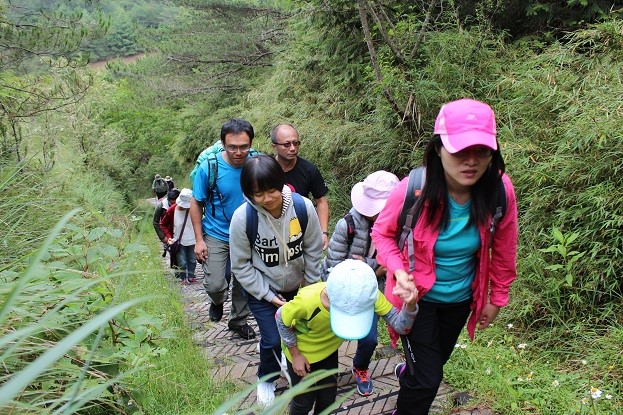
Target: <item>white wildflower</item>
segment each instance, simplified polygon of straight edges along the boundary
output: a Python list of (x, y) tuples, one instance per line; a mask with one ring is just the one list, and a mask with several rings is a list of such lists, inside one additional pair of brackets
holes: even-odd
[(602, 392), (600, 389), (593, 387), (592, 387), (590, 391), (592, 399), (596, 400), (602, 397)]

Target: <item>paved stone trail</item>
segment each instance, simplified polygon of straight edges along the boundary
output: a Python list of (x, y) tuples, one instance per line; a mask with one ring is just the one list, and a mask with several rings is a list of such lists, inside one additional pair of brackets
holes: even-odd
[[(172, 283), (179, 284), (189, 324), (193, 332), (194, 342), (203, 348), (206, 358), (213, 362), (214, 366), (212, 375), (214, 379), (233, 380), (238, 379), (241, 383), (241, 390), (257, 381), (257, 366), (259, 362), (259, 355), (257, 351), (258, 338), (251, 340), (244, 340), (226, 327), (230, 308), (230, 301), (225, 303), (223, 319), (217, 323), (211, 322), (208, 315), (209, 299), (202, 284), (203, 278), (202, 266), (197, 265), (197, 282), (191, 285), (181, 285), (168, 270), (168, 277)], [(374, 393), (366, 398), (356, 393), (352, 394), (334, 414), (345, 415), (390, 415), (395, 408), (399, 385), (393, 371), (396, 364), (403, 361), (402, 356), (389, 346), (378, 345), (369, 372), (374, 383)], [(356, 341), (345, 341), (339, 350), (338, 395), (348, 393), (355, 387), (355, 381), (351, 373), (352, 361), (357, 345)], [(443, 382), (429, 414), (494, 415), (489, 409), (452, 409), (455, 391)], [(241, 404), (239, 408), (248, 408), (255, 403), (255, 388)], [(277, 395), (287, 388), (287, 382), (280, 378), (277, 382)], [(259, 334), (254, 318), (250, 314), (248, 322)], [(162, 261), (168, 269), (168, 256)]]

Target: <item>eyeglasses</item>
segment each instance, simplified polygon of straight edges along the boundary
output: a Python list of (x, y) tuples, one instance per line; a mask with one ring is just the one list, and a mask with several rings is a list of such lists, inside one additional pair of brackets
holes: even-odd
[(302, 142), (298, 140), (290, 142), (283, 143), (279, 143), (275, 142), (273, 144), (282, 146), (285, 148), (290, 148), (291, 146), (298, 147), (299, 147), (301, 143)]
[(234, 146), (236, 145), (227, 145), (225, 148), (227, 152), (232, 153), (240, 152), (245, 153), (249, 151), (250, 149), (250, 145), (246, 144), (247, 145)]
[(465, 158), (472, 155), (478, 158), (482, 159), (486, 159), (491, 157), (493, 153), (493, 149), (486, 147), (478, 147), (480, 148), (465, 149), (455, 153), (451, 153), (452, 156), (458, 158)]

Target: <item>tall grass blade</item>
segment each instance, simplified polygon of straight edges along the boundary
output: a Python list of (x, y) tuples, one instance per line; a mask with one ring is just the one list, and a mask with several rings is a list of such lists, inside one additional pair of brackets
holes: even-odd
[(99, 315), (91, 319), (79, 328), (67, 336), (59, 342), (52, 348), (36, 359), (23, 370), (13, 376), (10, 380), (0, 387), (0, 404), (10, 401), (16, 396), (30, 383), (48, 367), (60, 358), (73, 347), (82, 340), (118, 314), (135, 305), (146, 300), (148, 298), (140, 298), (128, 301), (104, 311)]
[(50, 246), (61, 230), (68, 222), (80, 209), (76, 208), (65, 215), (63, 217), (52, 230), (32, 260), (29, 266), (24, 273), (18, 280), (16, 285), (12, 292), (8, 294), (4, 303), (0, 308), (0, 323), (4, 322), (11, 309), (23, 288), (35, 272), (36, 267), (38, 266)]

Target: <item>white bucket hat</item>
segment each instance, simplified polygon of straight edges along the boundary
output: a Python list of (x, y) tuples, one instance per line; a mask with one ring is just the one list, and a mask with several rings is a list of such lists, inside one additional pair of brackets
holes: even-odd
[(177, 199), (176, 200), (176, 204), (181, 207), (186, 209), (190, 208), (191, 199), (192, 195), (192, 190), (187, 188), (183, 188), (180, 193)]

